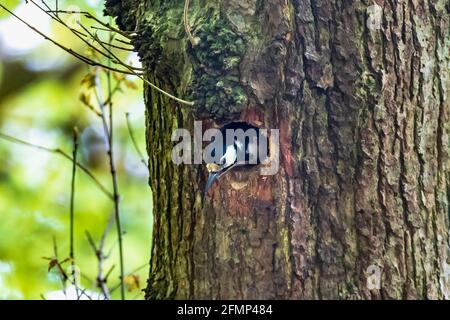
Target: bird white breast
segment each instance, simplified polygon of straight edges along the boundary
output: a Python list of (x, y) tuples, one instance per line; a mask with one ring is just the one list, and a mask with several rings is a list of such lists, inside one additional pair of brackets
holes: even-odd
[(237, 156), (235, 147), (232, 145), (231, 145), (227, 147), (226, 150), (225, 154), (222, 156), (221, 161), (224, 165), (224, 167), (226, 167), (230, 166), (235, 163), (236, 159)]
[(235, 142), (237, 149), (241, 149), (242, 150), (244, 149), (244, 145), (241, 141), (237, 140), (235, 140)]

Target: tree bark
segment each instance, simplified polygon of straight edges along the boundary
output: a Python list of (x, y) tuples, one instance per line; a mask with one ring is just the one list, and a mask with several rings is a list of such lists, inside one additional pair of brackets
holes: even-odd
[[(175, 95), (196, 102), (194, 107), (179, 104), (146, 86), (145, 90), (147, 138), (154, 216), (151, 265), (146, 295), (147, 299), (397, 299), (450, 298), (450, 245), (449, 230), (450, 199), (449, 114), (450, 65), (449, 2), (441, 0), (377, 0), (373, 1), (255, 0), (190, 1), (187, 26), (194, 39), (189, 40), (183, 22), (184, 0), (161, 1), (149, 0), (110, 1), (106, 2), (106, 13), (115, 16), (121, 29), (138, 32), (133, 42), (144, 64), (148, 80)], [(171, 160), (171, 133), (177, 128), (193, 129), (193, 121), (203, 119), (204, 127), (216, 127), (231, 121), (244, 121), (263, 128), (280, 129), (281, 169), (275, 176), (261, 176), (256, 169), (231, 171), (214, 186), (206, 202), (202, 204), (202, 193), (207, 175), (205, 165), (175, 165)], [(367, 284), (373, 270), (380, 270), (381, 284), (375, 288)]]

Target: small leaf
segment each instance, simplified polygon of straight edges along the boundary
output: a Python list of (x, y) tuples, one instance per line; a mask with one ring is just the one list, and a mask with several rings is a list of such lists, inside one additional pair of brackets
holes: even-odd
[(124, 82), (127, 88), (134, 90), (137, 90), (138, 88), (137, 84), (134, 81), (126, 80)]
[(98, 57), (98, 52), (93, 48), (89, 46), (88, 47), (86, 50), (86, 56), (90, 58), (95, 59)]
[(50, 272), (54, 267), (58, 265), (58, 260), (56, 259), (51, 259), (48, 266), (48, 272)]
[(124, 80), (125, 79), (125, 75), (117, 72), (112, 72), (113, 77), (117, 80), (120, 81)]
[(87, 106), (91, 106), (90, 100), (91, 100), (90, 94), (86, 92), (81, 92), (79, 98), (80, 101)]
[(81, 81), (81, 85), (85, 86), (89, 89), (95, 87), (96, 83), (96, 75), (93, 73), (89, 73), (85, 75)]
[(139, 275), (135, 274), (131, 274), (124, 277), (124, 283), (127, 288), (127, 291), (130, 292), (137, 290), (140, 290), (140, 280)]
[(59, 262), (60, 265), (64, 264), (65, 262), (69, 262), (70, 261), (71, 263), (72, 259), (70, 258), (71, 257), (67, 258)]

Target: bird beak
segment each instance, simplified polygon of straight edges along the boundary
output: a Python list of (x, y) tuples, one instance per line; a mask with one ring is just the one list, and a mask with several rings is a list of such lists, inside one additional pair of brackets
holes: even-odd
[(217, 179), (219, 177), (220, 173), (218, 172), (210, 172), (208, 178), (205, 189), (204, 193), (206, 197), (206, 195), (208, 191)]

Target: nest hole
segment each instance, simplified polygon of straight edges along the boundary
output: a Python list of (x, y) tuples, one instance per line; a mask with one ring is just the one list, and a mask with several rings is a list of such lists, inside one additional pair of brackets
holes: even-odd
[[(234, 122), (230, 122), (219, 128), (223, 135), (225, 144), (229, 144), (227, 133), (228, 129), (232, 135), (236, 138), (240, 140), (240, 143), (244, 144), (245, 154), (246, 159), (249, 163), (238, 168), (240, 170), (247, 170), (252, 167), (254, 167), (263, 163), (270, 157), (270, 149), (269, 138), (267, 133), (268, 131), (244, 121), (238, 121)], [(256, 162), (254, 161), (256, 157)]]

